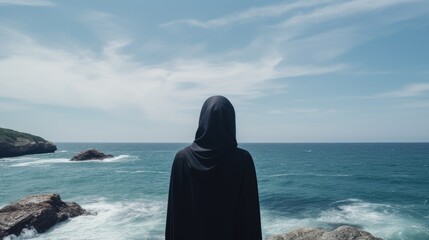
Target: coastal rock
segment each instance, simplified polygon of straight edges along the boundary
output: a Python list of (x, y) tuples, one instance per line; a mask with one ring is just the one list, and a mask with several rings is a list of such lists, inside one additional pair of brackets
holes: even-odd
[(40, 137), (29, 134), (16, 131), (10, 129), (0, 128), (0, 158), (11, 157), (33, 154), (50, 153), (55, 152), (57, 149), (56, 145)]
[(378, 238), (365, 231), (360, 230), (354, 227), (348, 226), (340, 226), (334, 230), (330, 231), (318, 228), (303, 228), (292, 231), (286, 234), (272, 236), (267, 240), (383, 240), (380, 238)]
[(87, 214), (89, 213), (74, 202), (63, 202), (61, 199), (59, 194), (42, 194), (40, 195), (35, 195), (24, 198), (16, 202), (6, 206), (0, 209), (0, 239), (11, 234), (19, 235), (24, 228), (29, 228), (33, 227), (36, 231), (40, 233), (44, 232), (57, 223), (81, 215)]
[(84, 151), (77, 154), (70, 160), (72, 161), (76, 161), (95, 160), (102, 160), (106, 158), (110, 158), (114, 156), (113, 155), (107, 154), (102, 153), (95, 149), (90, 149), (85, 151)]

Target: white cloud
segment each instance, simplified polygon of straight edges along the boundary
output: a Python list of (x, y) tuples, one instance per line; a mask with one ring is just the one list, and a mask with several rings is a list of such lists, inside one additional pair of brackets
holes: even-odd
[(98, 11), (92, 10), (94, 11), (87, 11), (80, 15), (80, 19), (84, 24), (89, 26), (96, 33), (100, 39), (104, 41), (121, 39), (121, 41), (130, 41), (128, 34), (125, 27), (124, 28), (123, 20), (109, 13)]
[[(324, 74), (342, 71), (351, 67), (346, 64), (337, 62), (327, 62), (367, 39), (356, 33), (365, 29), (351, 26), (329, 29), (321, 33), (304, 33), (300, 31), (280, 31), (276, 28), (268, 28), (266, 32), (257, 36), (248, 46), (216, 54), (201, 51), (196, 54), (187, 56), (173, 56), (154, 65), (149, 65), (137, 60), (135, 56), (124, 53), (123, 49), (133, 41), (121, 24), (121, 20), (110, 14), (96, 11), (84, 13), (81, 19), (90, 25), (99, 35), (103, 50), (99, 53), (78, 46), (64, 46), (54, 47), (41, 44), (26, 34), (7, 28), (0, 28), (2, 35), (0, 42), (0, 49), (4, 57), (0, 59), (0, 96), (43, 104), (52, 104), (61, 106), (93, 108), (108, 111), (129, 108), (140, 111), (148, 117), (154, 119), (170, 119), (170, 116), (185, 116), (184, 112), (198, 108), (201, 101), (211, 94), (223, 94), (237, 101), (266, 95), (271, 93), (276, 86), (271, 83), (273, 79)], [(324, 1), (299, 1), (249, 9), (235, 14), (204, 22), (205, 27), (215, 27), (268, 17), (287, 16), (290, 21), (303, 23), (316, 19), (329, 19), (337, 10), (352, 13), (352, 7), (362, 9), (356, 12), (398, 4), (404, 1), (397, 0), (376, 2), (372, 8), (368, 7), (369, 1), (355, 1), (342, 3), (332, 0)], [(340, 43), (334, 41), (343, 35)], [(298, 34), (303, 37), (294, 39)]]
[(279, 78), (327, 73), (340, 70), (343, 66), (292, 66), (277, 68), (278, 63), (282, 61), (281, 56), (267, 55), (261, 58), (244, 61), (239, 61), (232, 59), (218, 59), (211, 57), (177, 58), (155, 65), (145, 65), (138, 61), (133, 56), (122, 53), (121, 49), (127, 45), (130, 41), (118, 40), (110, 40), (105, 43), (101, 55), (88, 50), (76, 47), (72, 48), (55, 48), (46, 46), (26, 35), (9, 29), (2, 29), (5, 36), (0, 45), (0, 51), (7, 57), (0, 58), (0, 96), (40, 104), (46, 104), (70, 107), (101, 109), (107, 111), (117, 111), (124, 108), (129, 108), (140, 111), (148, 117), (154, 119), (167, 119), (171, 121), (179, 121), (192, 106), (199, 108), (200, 103), (208, 96), (215, 94), (223, 94), (239, 101), (244, 99), (253, 98), (270, 93), (270, 80)]
[[(278, 86), (285, 88), (287, 83), (278, 80), (284, 78), (335, 73), (354, 68), (339, 58), (344, 53), (364, 42), (381, 36), (386, 26), (401, 20), (417, 16), (421, 13), (414, 8), (404, 13), (399, 11), (392, 15), (385, 9), (406, 4), (398, 0), (374, 2), (364, 0), (356, 1), (298, 1), (250, 9), (234, 14), (207, 21), (191, 20), (205, 29), (237, 24), (271, 18), (251, 30), (251, 34), (237, 47), (216, 45), (211, 41), (204, 42), (195, 32), (180, 32), (188, 35), (184, 41), (166, 38), (161, 35), (144, 35), (144, 39), (135, 39), (122, 20), (114, 15), (96, 11), (87, 12), (81, 15), (82, 27), (91, 27), (99, 38), (100, 48), (89, 49), (84, 46), (58, 42), (39, 42), (33, 37), (12, 27), (6, 28), (0, 26), (0, 96), (20, 104), (0, 103), (0, 110), (11, 111), (24, 107), (31, 108), (34, 102), (38, 109), (42, 105), (55, 105), (64, 107), (97, 109), (111, 113), (106, 115), (116, 116), (121, 113), (132, 118), (140, 115), (156, 123), (168, 121), (169, 126), (187, 126), (195, 123), (195, 117), (204, 99), (213, 94), (224, 94), (236, 105), (242, 106), (253, 102), (249, 100), (279, 92)], [(267, 113), (282, 115), (289, 114), (305, 116), (310, 115), (324, 116), (334, 113), (336, 109), (322, 109), (318, 107), (281, 109), (273, 105), (273, 110), (266, 109)], [(376, 97), (397, 97), (420, 96), (428, 92), (427, 83), (409, 85), (400, 90), (381, 94)], [(225, 39), (236, 38), (242, 40), (241, 34), (251, 28), (225, 32)], [(151, 54), (160, 58), (148, 65), (149, 58), (140, 52), (142, 48), (148, 48)], [(350, 17), (355, 18), (370, 12), (370, 17), (357, 21), (343, 21)], [(164, 130), (165, 139), (169, 139), (170, 131)], [(246, 121), (252, 130), (254, 121)], [(414, 106), (425, 107), (425, 102)], [(74, 38), (71, 42), (82, 40)], [(178, 55), (175, 49), (181, 49)], [(169, 50), (175, 53), (168, 55)]]
[(291, 108), (289, 109), (274, 109), (268, 110), (268, 114), (278, 115), (293, 114), (308, 114), (312, 115), (317, 114), (326, 114), (335, 113), (339, 111), (335, 109), (329, 109), (309, 108)]
[(55, 4), (54, 2), (46, 0), (0, 0), (0, 5), (9, 5), (28, 6), (54, 6)]
[(165, 27), (177, 25), (184, 24), (196, 27), (209, 28), (217, 27), (234, 24), (251, 21), (256, 19), (272, 17), (277, 17), (291, 12), (295, 10), (300, 10), (312, 7), (323, 5), (327, 3), (335, 1), (336, 0), (300, 0), (302, 1), (288, 2), (260, 7), (254, 7), (237, 13), (206, 21), (202, 21), (194, 19), (177, 20), (159, 25)]
[[(179, 24), (185, 24), (208, 29), (252, 21), (268, 19), (273, 20), (268, 22), (262, 22), (255, 31), (254, 38), (249, 39), (250, 44), (240, 49), (236, 49), (236, 54), (244, 56), (263, 54), (270, 52), (279, 55), (284, 59), (282, 64), (317, 65), (329, 64), (334, 65), (341, 65), (342, 63), (331, 64), (338, 57), (359, 45), (378, 37), (390, 34), (389, 27), (398, 22), (417, 17), (429, 12), (429, 5), (421, 0), (382, 0), (378, 1), (364, 0), (345, 1), (327, 0), (325, 1), (296, 1), (248, 9), (237, 13), (205, 21), (194, 19), (178, 20), (167, 23), (161, 26), (171, 26)], [(405, 11), (396, 11), (400, 6)], [(362, 19), (358, 21), (352, 19), (358, 17)], [(231, 36), (240, 39), (242, 36)]]
[(400, 107), (407, 109), (412, 109), (425, 108), (429, 108), (429, 101), (425, 101), (427, 102), (414, 102), (406, 104), (401, 105)]
[(413, 97), (422, 95), (426, 93), (429, 93), (429, 83), (415, 83), (406, 86), (399, 90), (395, 91), (378, 94), (374, 97), (377, 98), (396, 98)]
[(278, 26), (282, 27), (295, 26), (301, 26), (304, 24), (314, 23), (319, 24), (328, 21), (333, 20), (337, 20), (341, 18), (349, 18), (353, 16), (358, 14), (362, 14), (379, 10), (383, 10), (386, 8), (396, 6), (403, 4), (409, 4), (415, 2), (421, 2), (421, 0), (380, 0), (376, 1), (368, 0), (355, 0), (353, 1), (348, 1), (332, 4), (319, 8), (315, 8), (312, 12), (308, 13), (299, 14), (292, 17), (286, 20)]
[(289, 2), (259, 7), (253, 7), (243, 11), (213, 19), (205, 21), (194, 19), (182, 19), (172, 21), (159, 25), (165, 27), (180, 25), (186, 25), (203, 28), (212, 28), (248, 22), (269, 18), (279, 17), (282, 22), (276, 26), (279, 27), (301, 26), (304, 24), (314, 23), (318, 24), (327, 21), (353, 17), (354, 15), (383, 10), (387, 8), (402, 5), (408, 5), (419, 2), (425, 2), (422, 0), (380, 0), (378, 1), (364, 0), (342, 1), (334, 0), (308, 0), (304, 1), (299, 1)]

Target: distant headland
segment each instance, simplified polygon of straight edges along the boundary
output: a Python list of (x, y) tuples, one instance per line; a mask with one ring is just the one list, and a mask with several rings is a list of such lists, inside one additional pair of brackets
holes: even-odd
[(51, 142), (46, 140), (41, 137), (9, 129), (4, 128), (0, 128), (0, 158), (13, 157), (32, 154), (51, 153), (56, 151), (57, 149), (56, 145)]

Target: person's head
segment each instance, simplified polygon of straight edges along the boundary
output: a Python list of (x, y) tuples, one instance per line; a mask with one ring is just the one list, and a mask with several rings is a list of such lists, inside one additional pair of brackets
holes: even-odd
[(234, 108), (229, 100), (222, 96), (212, 96), (205, 101), (201, 110), (199, 121), (199, 125), (196, 133), (194, 142), (203, 148), (208, 149), (230, 148), (237, 146), (236, 135), (235, 113)]

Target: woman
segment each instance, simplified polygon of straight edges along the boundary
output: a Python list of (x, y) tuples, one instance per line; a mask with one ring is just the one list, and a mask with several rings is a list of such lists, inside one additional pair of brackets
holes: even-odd
[(213, 96), (206, 100), (200, 113), (199, 124), (193, 143), (176, 154), (172, 168), (170, 182), (165, 236), (167, 240), (237, 240), (241, 239), (246, 240), (262, 240), (257, 180), (254, 165), (251, 155), (246, 151), (237, 147), (236, 135), (235, 116), (234, 108), (227, 98), (220, 96)]

